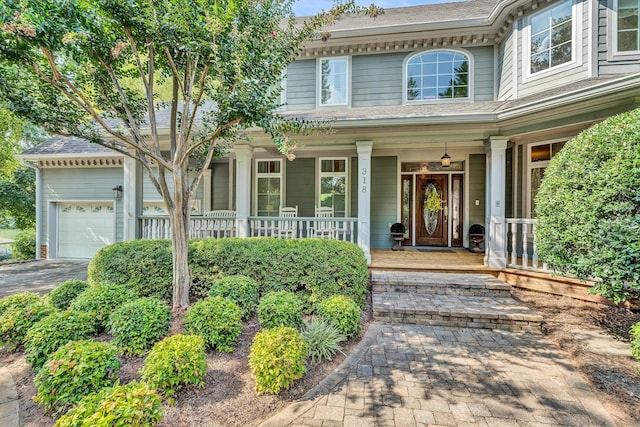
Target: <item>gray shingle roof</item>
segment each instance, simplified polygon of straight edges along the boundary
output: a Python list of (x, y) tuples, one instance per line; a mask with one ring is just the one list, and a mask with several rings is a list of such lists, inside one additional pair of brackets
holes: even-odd
[(352, 30), (370, 28), (390, 27), (400, 25), (423, 24), (452, 21), (462, 21), (470, 19), (480, 19), (487, 18), (501, 0), (472, 0), (463, 1), (385, 9), (383, 14), (374, 19), (366, 16), (356, 15), (350, 15), (343, 18), (328, 29), (332, 31)]
[(111, 150), (82, 138), (62, 136), (57, 135), (32, 148), (25, 150), (21, 155), (67, 155), (80, 154), (84, 155), (99, 154), (117, 154)]

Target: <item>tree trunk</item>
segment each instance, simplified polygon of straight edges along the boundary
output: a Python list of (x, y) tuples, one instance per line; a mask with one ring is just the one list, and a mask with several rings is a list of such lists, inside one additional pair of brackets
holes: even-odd
[(172, 248), (173, 270), (173, 309), (189, 306), (190, 273), (188, 262), (188, 238), (190, 222), (190, 198), (188, 192), (183, 189), (187, 174), (185, 170), (184, 177), (174, 173), (173, 175), (174, 183), (174, 198), (175, 204), (174, 209), (170, 211), (171, 219), (171, 232)]

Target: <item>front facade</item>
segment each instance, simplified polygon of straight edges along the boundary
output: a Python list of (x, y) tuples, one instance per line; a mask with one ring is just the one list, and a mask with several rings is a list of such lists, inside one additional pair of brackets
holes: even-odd
[[(198, 190), (193, 207), (193, 230), (219, 229), (204, 235), (282, 235), (281, 207), (295, 208), (295, 230), (282, 237), (328, 237), (356, 241), (368, 255), (371, 248), (391, 248), (390, 225), (399, 222), (405, 226), (403, 246), (471, 247), (469, 228), (476, 223), (485, 226), (486, 264), (501, 268), (509, 263), (507, 253), (526, 258), (528, 243), (512, 239), (519, 232), (526, 239), (532, 229), (506, 228), (534, 217), (534, 197), (548, 162), (570, 138), (598, 121), (638, 106), (640, 90), (640, 29), (637, 0), (559, 0), (541, 1), (475, 0), (466, 2), (390, 9), (375, 20), (351, 16), (335, 25), (327, 42), (311, 42), (298, 60), (289, 66), (283, 84), (283, 115), (334, 121), (332, 134), (301, 138), (293, 160), (283, 157), (266, 137), (257, 133), (251, 143), (237, 144), (228, 156), (215, 160)], [(106, 244), (129, 239), (164, 236), (167, 224), (161, 199), (133, 161), (80, 140), (57, 137), (25, 153), (23, 158), (38, 169), (38, 240), (42, 257), (88, 258)], [(331, 208), (331, 234), (318, 233), (327, 220), (318, 220), (320, 207)], [(234, 219), (230, 227), (205, 215), (226, 210)], [(112, 188), (123, 187), (122, 198), (114, 198)], [(443, 166), (444, 154), (450, 157), (450, 165)]]

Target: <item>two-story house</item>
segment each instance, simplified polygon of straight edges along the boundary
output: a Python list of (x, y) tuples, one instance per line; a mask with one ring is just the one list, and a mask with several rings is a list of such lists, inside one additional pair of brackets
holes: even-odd
[[(507, 265), (508, 218), (533, 218), (535, 195), (548, 162), (568, 140), (597, 121), (638, 106), (640, 91), (640, 31), (638, 0), (473, 0), (462, 2), (388, 9), (375, 20), (357, 16), (345, 18), (331, 28), (329, 41), (309, 43), (302, 55), (288, 67), (283, 84), (284, 115), (335, 121), (333, 134), (303, 137), (293, 160), (282, 157), (266, 137), (259, 135), (249, 143), (237, 144), (228, 156), (214, 161), (198, 193), (194, 208), (193, 231), (209, 223), (219, 228), (215, 235), (280, 235), (292, 222), (296, 231), (285, 237), (330, 237), (356, 241), (368, 255), (371, 248), (391, 248), (390, 224), (400, 222), (406, 226), (403, 246), (470, 247), (469, 227), (480, 223), (486, 228), (486, 264), (497, 267)], [(161, 200), (133, 161), (78, 139), (56, 137), (24, 153), (24, 158), (38, 167), (38, 242), (42, 257), (91, 257), (101, 246), (117, 241), (165, 235), (167, 224)], [(207, 215), (212, 211), (229, 211), (233, 225)], [(293, 208), (286, 225), (281, 219), (284, 206)], [(111, 188), (123, 187), (122, 197), (114, 199)]]

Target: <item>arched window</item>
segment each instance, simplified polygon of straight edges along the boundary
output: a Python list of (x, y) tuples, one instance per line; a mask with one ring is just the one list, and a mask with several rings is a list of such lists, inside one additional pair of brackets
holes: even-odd
[(406, 70), (406, 101), (425, 101), (432, 100), (470, 98), (469, 69), (469, 58), (466, 54), (456, 51), (439, 50), (426, 52), (413, 56), (407, 61)]

